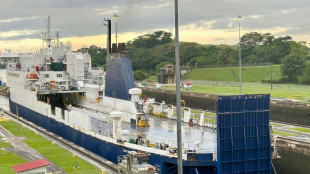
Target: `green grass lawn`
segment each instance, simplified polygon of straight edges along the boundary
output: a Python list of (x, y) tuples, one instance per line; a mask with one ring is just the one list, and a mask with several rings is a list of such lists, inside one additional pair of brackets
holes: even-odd
[(196, 114), (200, 114), (202, 112), (198, 110), (191, 109), (191, 113)]
[[(205, 112), (203, 113), (207, 116), (212, 116), (212, 117), (216, 116), (216, 113), (212, 112)], [(191, 110), (191, 113), (195, 114), (199, 114), (200, 116), (201, 112), (200, 110)]]
[[(271, 90), (269, 85), (267, 84), (258, 84), (256, 83), (249, 86), (246, 86), (246, 84), (243, 84), (242, 89), (242, 94), (269, 94), (272, 96), (270, 97), (286, 98), (295, 99), (306, 102), (310, 101), (310, 86), (303, 86), (293, 85), (295, 86), (285, 88), (284, 85), (277, 85), (278, 87)], [(198, 83), (193, 82), (193, 86), (192, 90), (189, 90), (189, 92), (198, 93), (203, 93), (221, 95), (238, 95), (239, 93), (239, 87), (237, 86), (232, 86), (231, 84), (227, 85), (223, 84), (216, 85), (204, 84), (197, 82)], [(162, 89), (169, 90), (175, 90), (175, 86), (166, 86)], [(185, 91), (182, 87), (181, 91)]]
[(210, 112), (205, 112), (205, 116), (207, 116), (216, 117), (216, 113)]
[(206, 118), (204, 120), (205, 123), (212, 123), (216, 124), (216, 119)]
[(157, 82), (157, 76), (155, 75), (150, 75), (152, 76), (148, 76), (148, 78), (144, 79), (143, 82)]
[(10, 147), (12, 145), (8, 142), (7, 142), (0, 140), (0, 148)]
[(297, 136), (299, 135), (291, 133), (280, 131), (278, 131), (274, 130), (272, 134), (275, 134), (285, 136)]
[[(303, 85), (287, 84), (273, 84), (273, 88), (271, 91), (271, 84), (265, 83), (261, 83), (262, 80), (270, 80), (271, 70), (271, 66), (254, 66), (250, 67), (242, 67), (242, 94), (271, 94), (271, 97), (284, 98), (294, 99), (298, 100), (302, 102), (310, 102), (310, 86)], [(186, 79), (192, 81), (193, 87), (189, 92), (198, 93), (204, 93), (220, 95), (235, 95), (239, 94), (239, 84), (236, 79), (232, 73), (230, 68), (194, 68), (191, 72), (187, 74)], [(273, 65), (272, 68), (273, 75), (273, 79), (281, 79), (280, 65)], [(144, 80), (148, 86), (154, 86), (157, 80), (157, 76), (148, 76), (150, 77)], [(170, 90), (175, 90), (175, 85), (163, 85), (163, 89)], [(238, 67), (233, 67), (234, 72), (238, 75), (239, 71)], [(185, 91), (182, 87), (181, 91)]]
[(27, 160), (12, 153), (0, 149), (0, 169), (1, 173), (6, 174), (15, 174), (15, 173), (12, 168), (12, 166), (27, 162)]
[[(239, 67), (234, 67), (230, 68), (225, 67), (223, 68), (196, 68), (186, 75), (186, 79), (193, 80), (198, 80), (219, 81), (237, 81), (231, 70), (232, 69), (238, 76), (239, 72)], [(242, 71), (242, 81), (247, 82), (260, 82), (263, 80), (269, 80), (271, 76), (271, 66), (252, 66), (250, 67), (243, 67), (241, 71)], [(272, 67), (273, 79), (277, 79), (280, 78), (281, 74), (280, 65), (273, 65)]]
[[(6, 129), (16, 136), (20, 136), (21, 137), (25, 135), (26, 138), (23, 141), (30, 146), (36, 150), (65, 171), (69, 173), (76, 174), (83, 174), (87, 173), (89, 174), (96, 173), (100, 173), (101, 170), (87, 162), (78, 157), (73, 157), (72, 153), (66, 150), (55, 144), (54, 145), (48, 140), (28, 129), (19, 125), (15, 122), (11, 121), (6, 121), (8, 122), (1, 122), (0, 124)], [(76, 161), (79, 167), (80, 168), (74, 168)], [(19, 132), (18, 129), (18, 125), (19, 127)]]
[(306, 133), (310, 133), (310, 129), (309, 128), (305, 128), (297, 127), (295, 128), (289, 128), (289, 130), (292, 130)]

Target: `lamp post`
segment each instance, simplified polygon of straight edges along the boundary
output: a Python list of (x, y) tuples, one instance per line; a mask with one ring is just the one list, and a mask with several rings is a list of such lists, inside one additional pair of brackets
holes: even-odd
[(183, 174), (182, 155), (182, 142), (181, 123), (181, 106), (180, 87), (180, 64), (179, 45), (179, 39), (178, 20), (178, 0), (175, 0), (175, 46), (176, 66), (176, 94), (177, 114), (177, 154), (178, 158), (177, 167), (178, 174)]
[(113, 17), (115, 22), (115, 24), (116, 36), (115, 35), (116, 39), (116, 46), (117, 44), (117, 20), (119, 17), (119, 16), (115, 14)]
[(239, 27), (239, 81), (240, 95), (242, 94), (242, 89), (241, 91), (242, 85), (241, 70), (241, 45), (240, 30), (240, 22), (242, 18), (243, 17), (239, 16), (236, 18), (238, 19)]

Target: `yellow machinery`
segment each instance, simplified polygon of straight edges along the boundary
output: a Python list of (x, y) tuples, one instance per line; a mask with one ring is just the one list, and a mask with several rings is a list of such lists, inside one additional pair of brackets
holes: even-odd
[(149, 121), (147, 120), (139, 120), (138, 123), (138, 127), (149, 127), (150, 125), (149, 126)]
[(183, 111), (186, 106), (185, 105), (185, 100), (180, 100), (182, 109)]
[(155, 106), (155, 104), (151, 105), (149, 105), (149, 113), (152, 115), (158, 116), (162, 117), (167, 118), (168, 112), (168, 108), (166, 104), (161, 104), (157, 103)]
[(0, 121), (7, 121), (7, 119), (6, 118), (2, 118), (4, 117), (4, 113), (1, 109), (0, 112)]
[(146, 115), (147, 114), (140, 114), (142, 115), (138, 115), (137, 119), (138, 121), (137, 126), (140, 127), (149, 127), (150, 126), (149, 121)]

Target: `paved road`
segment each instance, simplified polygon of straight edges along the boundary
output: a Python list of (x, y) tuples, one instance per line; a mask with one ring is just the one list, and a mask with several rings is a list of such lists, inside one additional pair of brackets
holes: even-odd
[[(0, 136), (2, 137), (12, 145), (12, 147), (3, 148), (8, 151), (24, 158), (30, 161), (38, 160), (44, 158), (46, 158), (45, 157), (35, 150), (22, 141), (23, 137), (17, 137), (5, 129), (1, 126), (0, 127)], [(66, 173), (66, 172), (62, 170), (62, 169), (51, 162), (51, 165), (47, 167), (48, 172), (57, 173), (61, 174), (62, 173)]]

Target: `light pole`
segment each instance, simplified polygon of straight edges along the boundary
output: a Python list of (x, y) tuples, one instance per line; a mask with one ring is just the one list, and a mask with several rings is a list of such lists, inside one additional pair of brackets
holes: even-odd
[(178, 155), (177, 168), (178, 174), (183, 174), (182, 155), (182, 142), (181, 123), (181, 106), (180, 87), (180, 64), (179, 45), (179, 39), (178, 20), (178, 0), (175, 0), (175, 46), (176, 66), (176, 94), (177, 114), (177, 157)]
[(119, 17), (119, 16), (115, 14), (113, 17), (115, 21), (116, 37), (115, 35), (116, 39), (116, 46), (117, 44), (117, 20)]
[(241, 91), (242, 85), (241, 70), (241, 45), (240, 30), (240, 22), (242, 18), (243, 17), (239, 16), (236, 18), (238, 19), (239, 27), (239, 81), (240, 95), (242, 94), (242, 89)]

